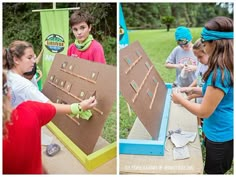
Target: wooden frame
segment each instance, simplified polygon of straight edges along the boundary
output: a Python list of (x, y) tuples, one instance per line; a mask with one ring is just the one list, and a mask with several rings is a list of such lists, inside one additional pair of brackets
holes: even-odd
[(151, 155), (155, 155), (164, 156), (164, 149), (168, 124), (169, 114), (170, 109), (171, 97), (170, 97), (172, 88), (171, 84), (165, 84), (152, 62), (147, 55), (138, 41), (137, 41), (120, 50), (120, 87), (121, 93), (127, 102), (134, 111), (144, 127), (147, 132), (149, 139), (142, 140), (140, 136), (125, 139), (120, 139), (119, 146), (119, 154), (134, 154)]
[(171, 101), (172, 84), (166, 84), (167, 88), (168, 88), (167, 95), (165, 103), (165, 107), (162, 119), (161, 126), (158, 139), (156, 140), (144, 140), (124, 139), (120, 139), (119, 142), (119, 153), (122, 154), (130, 154), (149, 155), (153, 155), (164, 156), (165, 146), (166, 136), (168, 124), (170, 107)]
[(99, 150), (88, 155), (86, 154), (77, 146), (55, 125), (54, 126), (53, 122), (49, 122), (47, 125), (48, 129), (62, 142), (65, 146), (81, 163), (88, 171), (91, 171), (102, 165), (108, 161), (116, 157), (117, 145), (116, 141)]

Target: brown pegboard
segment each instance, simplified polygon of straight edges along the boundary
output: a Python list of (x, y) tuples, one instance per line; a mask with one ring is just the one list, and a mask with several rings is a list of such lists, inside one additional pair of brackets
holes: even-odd
[(153, 139), (158, 139), (159, 132), (167, 91), (165, 84), (157, 71), (145, 52), (142, 48), (139, 42), (135, 42), (130, 45), (120, 50), (120, 90), (125, 99), (132, 108), (147, 130)]
[(56, 54), (52, 65), (42, 91), (52, 102), (58, 103), (69, 104), (81, 101), (92, 96), (96, 92), (96, 99), (98, 103), (95, 108), (92, 109), (93, 116), (89, 120), (77, 119), (67, 115), (57, 115), (52, 121), (66, 136), (70, 138), (73, 143), (75, 144), (88, 155), (92, 153), (98, 139), (102, 132), (103, 127), (108, 116), (112, 109), (113, 104), (116, 98), (116, 67), (109, 65), (89, 61), (60, 54)]

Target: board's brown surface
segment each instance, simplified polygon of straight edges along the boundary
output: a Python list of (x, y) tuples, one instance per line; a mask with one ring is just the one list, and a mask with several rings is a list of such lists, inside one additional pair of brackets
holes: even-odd
[(60, 54), (56, 54), (54, 60), (43, 88), (43, 93), (53, 102), (66, 104), (77, 103), (93, 95), (96, 90), (96, 99), (98, 103), (96, 107), (92, 110), (93, 116), (88, 120), (72, 118), (70, 115), (57, 115), (52, 121), (66, 136), (70, 138), (73, 143), (75, 144), (88, 155), (92, 153), (96, 143), (101, 133), (106, 120), (112, 108), (116, 95), (116, 67), (104, 64), (92, 62), (82, 59), (75, 58)]
[(145, 52), (142, 48), (139, 42), (135, 42), (130, 45), (120, 50), (120, 90), (125, 99), (132, 108), (147, 130), (154, 140), (158, 138), (158, 136), (164, 107), (167, 90), (165, 84), (157, 71)]

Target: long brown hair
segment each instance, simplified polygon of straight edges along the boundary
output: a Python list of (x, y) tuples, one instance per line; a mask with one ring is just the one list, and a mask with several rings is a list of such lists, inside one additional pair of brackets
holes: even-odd
[[(208, 63), (209, 68), (208, 69), (205, 73), (202, 79), (206, 81), (212, 71), (213, 73), (213, 77), (212, 82), (213, 80), (213, 87), (215, 84), (218, 67), (221, 71), (221, 81), (224, 86), (224, 83), (225, 75), (224, 70), (227, 69), (230, 73), (230, 81), (229, 85), (233, 86), (234, 81), (233, 66), (233, 55), (234, 57), (233, 50), (233, 39), (219, 39), (221, 40), (216, 40), (210, 41), (213, 47), (213, 51), (211, 55), (209, 56)], [(225, 17), (219, 16), (212, 19), (205, 24), (205, 28), (209, 30), (225, 32), (233, 32), (233, 20), (227, 17)]]
[(2, 90), (3, 94), (2, 111), (2, 117), (3, 115), (2, 120), (3, 136), (7, 135), (7, 131), (6, 124), (8, 122), (10, 122), (11, 110), (12, 112), (10, 100), (8, 96), (8, 94), (9, 90), (6, 85), (7, 83), (7, 75), (5, 70), (3, 70), (2, 75)]

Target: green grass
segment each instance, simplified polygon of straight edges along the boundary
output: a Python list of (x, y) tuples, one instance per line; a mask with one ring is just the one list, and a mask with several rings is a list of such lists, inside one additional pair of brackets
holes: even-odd
[(113, 105), (112, 110), (108, 116), (108, 117), (103, 128), (102, 135), (102, 136), (107, 142), (112, 143), (116, 141), (117, 141), (117, 135), (116, 137), (117, 131), (117, 110), (116, 101)]
[(120, 138), (127, 138), (128, 135), (130, 131), (135, 120), (136, 116), (132, 109), (131, 110), (130, 114), (129, 115), (128, 107), (125, 100), (123, 96), (120, 96), (120, 123), (119, 121), (120, 125), (120, 135), (119, 133)]

